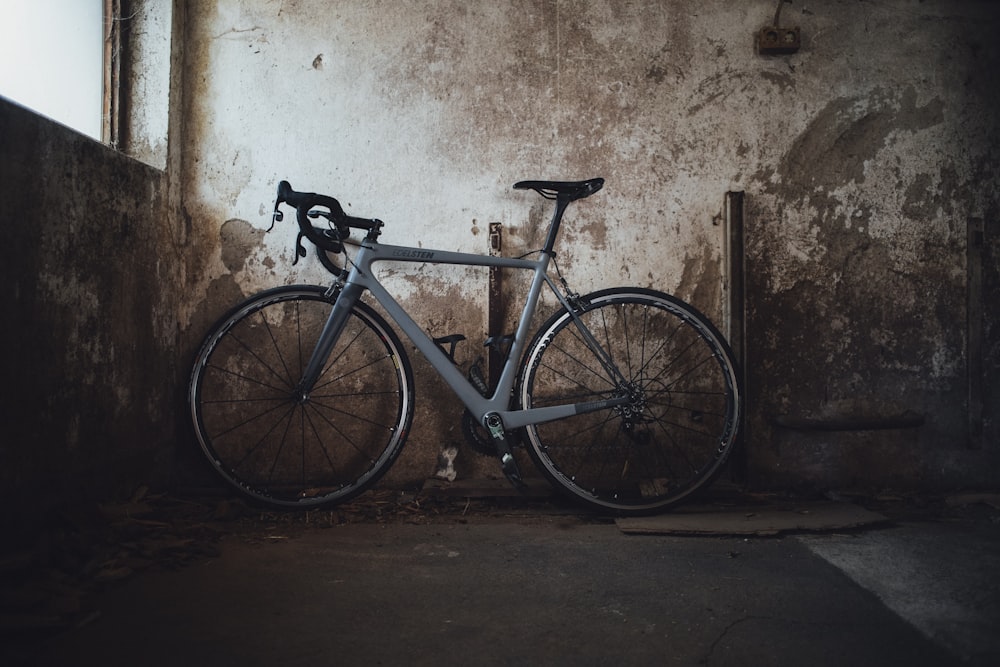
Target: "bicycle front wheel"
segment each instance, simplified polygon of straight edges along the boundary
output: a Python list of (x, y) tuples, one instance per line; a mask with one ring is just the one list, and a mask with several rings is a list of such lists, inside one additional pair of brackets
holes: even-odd
[(736, 437), (740, 419), (741, 399), (736, 370), (729, 348), (715, 327), (693, 307), (667, 294), (640, 288), (614, 288), (583, 296), (574, 312), (563, 309), (543, 324), (524, 357), (518, 391), (521, 407), (528, 408), (627, 397), (629, 402), (617, 407), (526, 427), (526, 441), (533, 460), (550, 481), (576, 499), (601, 510), (619, 514), (646, 514), (664, 510), (709, 483), (719, 473)]
[(273, 507), (315, 507), (345, 501), (369, 487), (391, 466), (403, 446), (413, 414), (413, 383), (411, 367), (397, 336), (377, 313), (361, 302), (355, 305), (345, 328), (308, 397), (301, 397), (295, 390), (335, 301), (319, 286), (287, 286), (260, 293), (233, 309), (212, 330), (198, 353), (189, 385), (189, 404), (197, 438), (208, 459), (225, 480), (252, 499)]

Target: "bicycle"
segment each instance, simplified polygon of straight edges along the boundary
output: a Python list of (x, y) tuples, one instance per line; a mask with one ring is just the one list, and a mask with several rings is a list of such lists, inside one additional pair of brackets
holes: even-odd
[[(569, 204), (601, 190), (603, 178), (580, 181), (520, 181), (512, 187), (531, 190), (556, 203), (542, 249), (515, 258), (384, 244), (379, 241), (384, 222), (347, 215), (335, 197), (293, 190), (287, 180), (279, 183), (271, 227), (283, 220), (282, 205), (294, 207), (299, 227), (295, 261), (306, 255), (303, 238), (312, 243), (323, 266), (334, 276), (331, 285), (293, 285), (266, 290), (237, 305), (219, 320), (198, 351), (189, 386), (189, 406), (199, 444), (217, 472), (233, 487), (255, 501), (279, 508), (312, 508), (344, 502), (372, 486), (396, 460), (406, 440), (414, 412), (414, 374), (398, 333), (362, 296), (368, 294), (422, 354), (464, 405), (465, 431), (472, 447), (497, 455), (506, 478), (519, 487), (524, 484), (514, 450), (524, 446), (534, 464), (555, 487), (593, 509), (627, 516), (662, 511), (709, 484), (722, 469), (740, 428), (742, 394), (730, 348), (718, 330), (697, 309), (666, 293), (640, 287), (616, 287), (581, 295), (572, 291), (554, 259), (557, 234)], [(487, 339), (504, 359), (495, 386), (488, 386), (476, 364), (465, 374), (454, 360), (455, 344), (465, 336), (430, 337), (389, 293), (372, 271), (373, 264), (387, 261), (503, 268), (529, 272), (531, 279), (513, 335)], [(529, 328), (544, 285), (555, 295), (559, 307), (529, 339)], [(359, 242), (350, 238), (353, 229), (365, 234)], [(552, 264), (559, 282), (548, 273)]]

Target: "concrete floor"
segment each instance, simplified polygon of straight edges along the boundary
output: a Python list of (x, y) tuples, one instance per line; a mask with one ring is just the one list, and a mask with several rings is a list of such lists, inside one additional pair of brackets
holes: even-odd
[(10, 642), (3, 663), (9, 665), (243, 665), (782, 665), (929, 665), (1000, 665), (1000, 525), (993, 516), (943, 520), (908, 517), (880, 527), (845, 533), (799, 533), (782, 537), (626, 535), (612, 522), (528, 507), (518, 512), (453, 516), (415, 523), (403, 520), (289, 528), (278, 524), (223, 535), (218, 555), (174, 571), (149, 571), (104, 588), (90, 603), (98, 613), (90, 622), (39, 642)]

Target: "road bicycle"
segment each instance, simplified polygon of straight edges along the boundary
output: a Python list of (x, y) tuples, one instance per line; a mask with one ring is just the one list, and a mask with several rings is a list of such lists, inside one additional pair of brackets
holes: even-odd
[[(663, 511), (710, 483), (723, 467), (737, 437), (742, 409), (738, 375), (730, 348), (715, 326), (694, 307), (666, 293), (639, 287), (615, 287), (581, 295), (571, 290), (556, 261), (555, 242), (568, 205), (601, 190), (603, 178), (580, 181), (520, 181), (513, 188), (533, 190), (555, 203), (542, 248), (517, 258), (382, 244), (383, 221), (348, 215), (333, 196), (295, 191), (286, 180), (279, 184), (271, 227), (283, 220), (282, 205), (294, 207), (299, 228), (295, 261), (306, 255), (303, 238), (316, 246), (318, 259), (334, 277), (330, 285), (294, 285), (265, 290), (234, 307), (214, 326), (197, 353), (189, 387), (189, 406), (199, 444), (218, 474), (249, 498), (276, 508), (314, 508), (346, 501), (372, 486), (396, 460), (409, 434), (414, 411), (414, 373), (398, 333), (367, 300), (373, 300), (423, 355), (464, 406), (465, 434), (473, 448), (496, 455), (505, 476), (518, 487), (524, 484), (515, 451), (524, 447), (545, 478), (572, 498), (602, 512), (627, 516)], [(491, 387), (476, 364), (463, 372), (453, 354), (461, 335), (435, 338), (423, 330), (382, 284), (372, 268), (380, 262), (459, 265), (523, 271), (531, 278), (513, 334), (492, 331), (487, 341), (504, 361)], [(544, 287), (554, 295), (559, 307), (531, 336), (530, 328)], [(359, 230), (363, 239), (351, 239), (352, 230)]]

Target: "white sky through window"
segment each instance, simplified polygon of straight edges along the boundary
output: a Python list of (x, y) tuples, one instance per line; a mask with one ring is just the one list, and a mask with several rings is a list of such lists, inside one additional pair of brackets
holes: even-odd
[(96, 139), (101, 140), (103, 102), (103, 0), (0, 0), (0, 94)]

